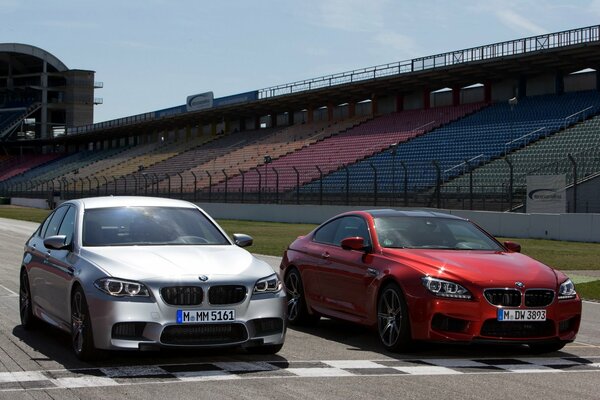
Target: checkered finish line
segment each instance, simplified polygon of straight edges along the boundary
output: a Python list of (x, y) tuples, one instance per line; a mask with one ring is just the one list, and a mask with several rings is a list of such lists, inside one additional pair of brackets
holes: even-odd
[(480, 374), (485, 373), (550, 373), (592, 371), (600, 373), (600, 357), (567, 357), (563, 358), (532, 358), (446, 359), (366, 360), (296, 361), (222, 362), (140, 366), (10, 372), (0, 372), (0, 391), (10, 391), (70, 388), (199, 381), (263, 378), (322, 377), (425, 375)]

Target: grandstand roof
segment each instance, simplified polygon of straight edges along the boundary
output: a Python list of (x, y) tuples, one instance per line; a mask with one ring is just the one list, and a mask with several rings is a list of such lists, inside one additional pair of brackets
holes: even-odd
[(21, 74), (28, 73), (38, 73), (42, 71), (43, 61), (46, 61), (51, 68), (47, 72), (64, 72), (68, 70), (67, 66), (56, 57), (50, 53), (37, 47), (25, 44), (15, 43), (0, 43), (0, 75), (8, 75), (8, 70), (9, 60), (12, 65), (13, 73)]
[[(224, 120), (295, 111), (310, 107), (316, 108), (330, 104), (334, 105), (370, 99), (374, 96), (397, 95), (426, 89), (432, 91), (444, 88), (462, 88), (473, 84), (560, 72), (565, 75), (587, 68), (600, 69), (600, 25), (487, 45), (419, 58), (412, 60), (321, 77), (260, 90), (261, 96), (258, 100), (184, 113), (162, 118), (152, 118), (133, 123), (125, 120), (108, 124), (102, 123), (80, 134), (61, 136), (56, 142), (85, 142), (95, 138), (106, 138), (147, 132), (151, 130), (171, 129), (176, 126), (190, 126)], [(389, 67), (389, 73), (377, 73)]]

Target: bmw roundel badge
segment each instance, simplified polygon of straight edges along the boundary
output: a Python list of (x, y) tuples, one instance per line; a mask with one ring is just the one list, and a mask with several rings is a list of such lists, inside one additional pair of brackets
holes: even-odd
[(200, 281), (205, 282), (209, 279), (208, 276), (204, 275), (202, 275), (198, 277)]

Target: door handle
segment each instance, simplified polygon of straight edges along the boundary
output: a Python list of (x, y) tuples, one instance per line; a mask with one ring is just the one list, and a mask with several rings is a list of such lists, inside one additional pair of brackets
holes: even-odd
[(328, 259), (330, 256), (331, 255), (327, 252), (325, 252), (321, 254), (321, 257), (324, 259)]

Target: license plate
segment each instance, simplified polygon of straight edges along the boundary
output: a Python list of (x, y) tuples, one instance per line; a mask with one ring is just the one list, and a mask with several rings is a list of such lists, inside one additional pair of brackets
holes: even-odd
[(196, 323), (213, 322), (235, 321), (235, 310), (177, 310), (177, 323), (180, 324)]
[(497, 321), (546, 321), (546, 310), (534, 309), (530, 310), (510, 309), (499, 309), (497, 313)]

